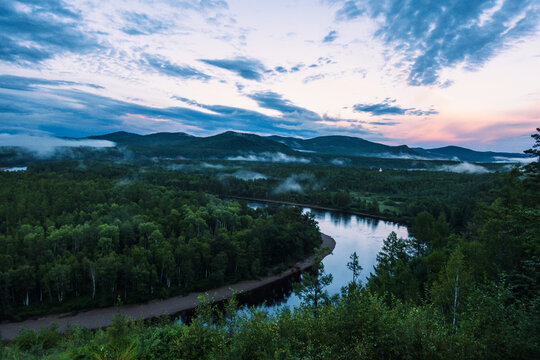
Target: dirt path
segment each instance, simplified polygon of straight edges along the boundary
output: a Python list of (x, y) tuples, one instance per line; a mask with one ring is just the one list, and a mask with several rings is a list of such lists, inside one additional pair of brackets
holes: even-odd
[[(208, 294), (213, 301), (218, 301), (232, 297), (233, 292), (248, 292), (282, 279), (312, 266), (314, 262), (314, 255), (298, 263), (291, 268), (277, 275), (266, 277), (259, 280), (248, 280), (203, 292), (193, 293), (183, 296), (174, 297), (163, 300), (156, 300), (146, 303), (96, 309), (78, 313), (74, 315), (68, 314), (56, 314), (21, 322), (0, 324), (1, 339), (8, 340), (16, 337), (20, 328), (25, 327), (32, 329), (36, 329), (56, 323), (60, 331), (64, 331), (68, 325), (77, 325), (91, 329), (95, 329), (110, 326), (114, 314), (121, 313), (131, 318), (139, 320), (174, 314), (195, 308), (199, 302), (198, 296)], [(323, 241), (321, 247), (327, 246), (330, 250), (323, 255), (328, 255), (335, 247), (335, 240), (327, 235), (321, 234)]]

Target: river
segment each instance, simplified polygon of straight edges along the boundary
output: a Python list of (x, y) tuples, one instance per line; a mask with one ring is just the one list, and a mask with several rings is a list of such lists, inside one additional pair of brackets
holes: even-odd
[[(303, 212), (312, 212), (319, 225), (320, 231), (333, 237), (336, 242), (336, 246), (332, 254), (324, 258), (323, 262), (326, 272), (332, 274), (333, 282), (326, 288), (330, 295), (338, 294), (343, 286), (347, 285), (352, 279), (352, 273), (346, 266), (352, 253), (356, 252), (359, 258), (359, 262), (363, 269), (360, 278), (364, 283), (376, 264), (376, 256), (381, 249), (385, 238), (393, 231), (400, 237), (406, 238), (408, 234), (407, 227), (388, 221), (335, 212), (303, 208)], [(292, 291), (292, 283), (298, 280), (298, 276), (287, 279), (257, 292), (251, 293), (242, 299), (244, 304), (251, 305), (260, 305), (265, 302), (264, 307), (271, 312), (282, 306), (286, 306), (292, 309), (300, 304), (300, 300)], [(249, 206), (255, 208), (269, 205), (264, 203), (256, 202), (248, 202)]]
[[(303, 212), (313, 212), (322, 233), (329, 235), (335, 240), (336, 244), (333, 254), (326, 256), (323, 261), (327, 273), (333, 274), (333, 282), (327, 289), (330, 295), (338, 294), (341, 288), (349, 283), (352, 276), (346, 265), (352, 252), (358, 253), (360, 265), (364, 268), (361, 278), (364, 282), (376, 263), (376, 257), (382, 246), (384, 240), (393, 230), (401, 237), (408, 237), (407, 228), (389, 221), (348, 214), (304, 208)], [(71, 323), (93, 329), (109, 326), (114, 313), (121, 313), (133, 319), (146, 319), (166, 315), (180, 314), (184, 322), (193, 315), (192, 306), (198, 302), (197, 297), (200, 293), (192, 293), (185, 296), (179, 296), (162, 300), (154, 300), (147, 303), (125, 305), (117, 307), (99, 308), (72, 314), (53, 314), (35, 319), (31, 319), (18, 323), (0, 323), (0, 334), (3, 339), (11, 339), (17, 335), (20, 327), (35, 329), (55, 323), (58, 325), (60, 331), (64, 331)], [(300, 274), (297, 273), (277, 281), (269, 277), (262, 280), (250, 280), (208, 291), (220, 295), (214, 300), (226, 299), (231, 293), (231, 289), (245, 291), (239, 298), (241, 304), (261, 306), (271, 313), (284, 306), (292, 308), (300, 304), (300, 300), (292, 292), (293, 283), (299, 280)], [(249, 206), (256, 207), (269, 206), (262, 203), (249, 202)], [(303, 261), (310, 263), (310, 258)], [(261, 281), (266, 284), (261, 287)], [(280, 274), (275, 278), (282, 278)]]

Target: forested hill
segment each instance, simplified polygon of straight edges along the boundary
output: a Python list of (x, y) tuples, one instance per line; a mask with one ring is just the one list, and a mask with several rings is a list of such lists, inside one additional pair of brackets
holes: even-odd
[(416, 159), (423, 160), (453, 160), (487, 162), (503, 161), (506, 159), (525, 158), (525, 154), (482, 152), (453, 146), (439, 149), (411, 148), (405, 145), (395, 146), (390, 146), (365, 140), (360, 138), (345, 136), (323, 136), (310, 139), (276, 136), (265, 137), (257, 135), (229, 131), (224, 133), (207, 137), (198, 137), (189, 135), (185, 133), (158, 133), (147, 135), (141, 135), (124, 132), (118, 132), (102, 135), (88, 137), (88, 139), (96, 139), (112, 141), (121, 146), (125, 146), (137, 153), (156, 156), (182, 156), (190, 158), (221, 158), (262, 154), (274, 154), (278, 153), (300, 157), (309, 157), (313, 155), (325, 155), (363, 157)]
[(233, 201), (222, 201), (206, 193), (182, 190), (174, 181), (156, 186), (150, 182), (125, 179), (122, 172), (107, 167), (101, 173), (98, 168), (85, 172), (0, 173), (0, 308), (0, 319), (17, 319), (49, 312), (60, 312), (161, 298), (218, 287), (224, 284), (265, 275), (276, 267), (286, 267), (311, 253), (321, 240), (317, 225), (311, 217), (294, 208), (279, 208), (272, 211), (257, 211)]
[(207, 137), (197, 137), (181, 133), (157, 133), (143, 136), (124, 132), (120, 132), (97, 136), (89, 137), (92, 139), (99, 139), (112, 141), (120, 145), (126, 146), (135, 152), (150, 155), (175, 157), (173, 156), (183, 156), (191, 158), (206, 158), (210, 157), (221, 158), (229, 156), (234, 156), (257, 153), (274, 153), (293, 154), (295, 152), (286, 146), (268, 139), (255, 135), (230, 131), (220, 134)]
[(427, 156), (431, 156), (452, 159), (456, 158), (462, 161), (479, 162), (495, 162), (513, 158), (526, 158), (527, 156), (522, 153), (511, 153), (487, 151), (483, 152), (456, 146), (448, 146), (446, 147), (428, 149), (420, 148), (413, 148), (413, 150), (420, 154)]
[(323, 136), (310, 139), (303, 139), (291, 137), (270, 136), (269, 139), (282, 143), (295, 150), (300, 151), (326, 154), (358, 156), (382, 156), (380, 157), (405, 156), (420, 157), (420, 155), (405, 145), (399, 146), (390, 146), (368, 141), (357, 137), (341, 136)]

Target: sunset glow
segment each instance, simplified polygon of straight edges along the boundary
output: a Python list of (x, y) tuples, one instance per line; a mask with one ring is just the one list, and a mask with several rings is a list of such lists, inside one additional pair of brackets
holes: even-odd
[(540, 123), (540, 64), (539, 1), (529, 0), (424, 2), (315, 0), (289, 1), (202, 0), (162, 1), (14, 1), (1, 2), (0, 101), (0, 133), (63, 136), (87, 136), (122, 130), (144, 134), (165, 131), (207, 135), (229, 130), (306, 137), (334, 134), (355, 136), (392, 145), (427, 146), (461, 145), (480, 150), (521, 151), (533, 144), (529, 136)]

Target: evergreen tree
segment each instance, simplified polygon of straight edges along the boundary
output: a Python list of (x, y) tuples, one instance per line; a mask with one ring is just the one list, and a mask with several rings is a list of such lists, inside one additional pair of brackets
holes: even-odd
[(324, 250), (318, 250), (315, 258), (315, 262), (311, 269), (303, 273), (300, 282), (295, 284), (294, 289), (295, 294), (302, 300), (302, 303), (309, 307), (313, 312), (316, 317), (320, 308), (320, 307), (329, 301), (328, 291), (325, 289), (333, 280), (332, 274), (325, 274), (324, 264), (322, 262), (321, 255)]

